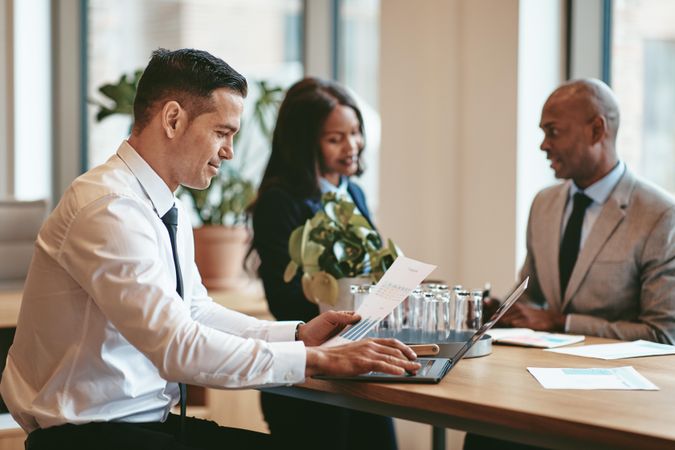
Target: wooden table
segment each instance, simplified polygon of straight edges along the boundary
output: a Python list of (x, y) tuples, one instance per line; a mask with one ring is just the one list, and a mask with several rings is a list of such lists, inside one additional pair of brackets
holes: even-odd
[[(495, 345), (492, 354), (483, 358), (464, 359), (437, 385), (324, 381), (311, 379), (301, 386), (273, 388), (271, 392), (427, 423), (435, 426), (458, 429), (516, 441), (555, 448), (675, 448), (675, 356), (666, 356), (607, 361), (551, 353), (536, 349)], [(631, 365), (659, 387), (660, 391), (602, 391), (546, 390), (526, 371), (526, 367), (616, 367)], [(240, 293), (211, 292), (215, 301), (237, 310), (260, 317), (268, 314), (264, 300), (254, 290), (249, 296)], [(0, 290), (0, 327), (16, 326), (21, 297), (20, 288)], [(607, 343), (611, 340), (588, 337), (584, 344)]]
[[(537, 349), (494, 345), (492, 354), (486, 357), (462, 360), (438, 385), (309, 380), (301, 386), (273, 388), (270, 392), (387, 415), (443, 427), (452, 428), (525, 443), (563, 449), (608, 448), (675, 449), (675, 356), (665, 356), (608, 361), (552, 353)], [(545, 389), (527, 372), (526, 367), (618, 367), (632, 365), (643, 375), (659, 387), (660, 391), (594, 391)], [(585, 344), (610, 343), (607, 339), (587, 338)]]

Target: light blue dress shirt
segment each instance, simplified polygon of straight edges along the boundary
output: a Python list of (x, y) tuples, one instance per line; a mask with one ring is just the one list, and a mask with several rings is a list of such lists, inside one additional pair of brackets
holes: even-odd
[(340, 185), (336, 186), (323, 177), (319, 177), (319, 187), (322, 194), (333, 192), (339, 195), (347, 196), (352, 202), (353, 200), (349, 194), (348, 189), (348, 178), (341, 175), (340, 180)]

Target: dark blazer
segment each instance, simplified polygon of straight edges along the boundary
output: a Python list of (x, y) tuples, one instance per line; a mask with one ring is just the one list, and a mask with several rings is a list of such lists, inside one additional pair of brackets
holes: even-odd
[[(317, 442), (321, 442), (320, 447), (325, 450), (397, 450), (392, 419), (330, 405), (325, 405), (261, 392), (261, 404), (263, 413), (278, 448), (293, 448), (298, 450), (317, 448)], [(278, 186), (266, 191), (259, 197), (253, 212), (253, 224), (254, 232), (253, 247), (258, 251), (261, 261), (259, 274), (262, 279), (270, 311), (279, 320), (302, 320), (307, 322), (319, 314), (318, 306), (309, 302), (303, 294), (299, 274), (289, 283), (284, 282), (283, 274), (289, 261), (288, 243), (291, 232), (312, 217), (321, 207), (320, 197), (312, 198), (298, 198)], [(348, 191), (361, 214), (372, 224), (363, 192), (357, 185), (349, 182)]]
[[(319, 311), (318, 307), (306, 299), (302, 291), (300, 279), (302, 274), (298, 273), (290, 283), (283, 281), (283, 273), (290, 260), (288, 249), (288, 243), (291, 232), (313, 216), (321, 207), (320, 197), (312, 198), (298, 198), (279, 187), (273, 187), (266, 191), (258, 198), (253, 215), (253, 227), (254, 231), (253, 246), (257, 251), (261, 260), (259, 274), (262, 279), (270, 311), (277, 320), (302, 320), (306, 322), (318, 315)], [(348, 191), (360, 212), (372, 225), (364, 194), (360, 187), (350, 181), (348, 185)]]

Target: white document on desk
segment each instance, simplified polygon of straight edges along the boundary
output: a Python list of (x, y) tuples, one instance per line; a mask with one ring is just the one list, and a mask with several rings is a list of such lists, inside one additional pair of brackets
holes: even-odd
[(675, 346), (656, 343), (650, 341), (640, 340), (629, 342), (625, 342), (609, 344), (589, 345), (571, 348), (544, 350), (546, 351), (607, 360), (652, 356), (675, 354)]
[(512, 329), (508, 328), (493, 328), (487, 333), (493, 338), (493, 342), (503, 344), (541, 348), (554, 348), (573, 344), (581, 342), (585, 340), (585, 336), (581, 335), (571, 335), (555, 333), (535, 331), (527, 328), (516, 328)]
[(659, 390), (659, 388), (640, 374), (631, 366), (612, 368), (536, 368), (528, 367), (527, 369), (545, 389), (570, 389), (593, 390)]
[(399, 256), (364, 300), (362, 304), (356, 312), (361, 316), (361, 321), (345, 329), (338, 335), (325, 342), (323, 346), (333, 346), (361, 340), (381, 320), (394, 310), (412, 291), (416, 287), (434, 270), (436, 266), (411, 259), (403, 256)]

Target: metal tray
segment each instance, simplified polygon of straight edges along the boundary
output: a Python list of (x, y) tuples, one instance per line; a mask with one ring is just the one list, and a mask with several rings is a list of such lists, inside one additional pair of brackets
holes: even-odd
[[(386, 330), (373, 331), (368, 334), (369, 337), (380, 337), (395, 338), (407, 344), (425, 344), (434, 343), (438, 345), (440, 349), (438, 357), (453, 357), (457, 352), (474, 333), (474, 331), (453, 331), (446, 337), (441, 340), (424, 334), (416, 330), (404, 329), (397, 332), (393, 332)], [(477, 342), (473, 346), (464, 357), (469, 358), (485, 356), (490, 354), (492, 349), (492, 339), (487, 333)]]

